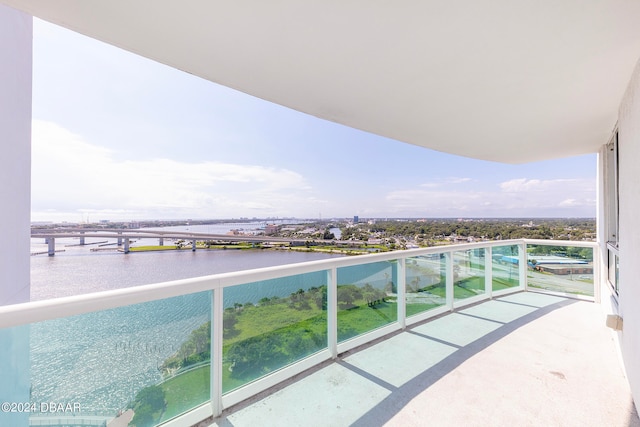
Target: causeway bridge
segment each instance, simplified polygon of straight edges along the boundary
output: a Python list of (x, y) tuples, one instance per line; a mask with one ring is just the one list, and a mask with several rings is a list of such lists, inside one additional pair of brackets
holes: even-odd
[[(221, 243), (241, 242), (262, 243), (268, 242), (277, 243), (285, 243), (295, 246), (308, 244), (331, 244), (333, 240), (313, 239), (295, 239), (267, 236), (223, 234), (197, 233), (185, 231), (161, 230), (88, 228), (89, 229), (32, 229), (31, 238), (44, 238), (48, 245), (48, 256), (55, 256), (55, 244), (56, 238), (79, 238), (81, 245), (85, 245), (86, 237), (116, 239), (118, 246), (123, 248), (125, 254), (130, 252), (130, 240), (144, 238), (158, 240), (160, 246), (164, 246), (164, 239), (173, 239), (191, 241), (192, 252), (196, 250), (196, 241), (203, 241)], [(348, 242), (352, 244), (357, 244), (362, 242)]]

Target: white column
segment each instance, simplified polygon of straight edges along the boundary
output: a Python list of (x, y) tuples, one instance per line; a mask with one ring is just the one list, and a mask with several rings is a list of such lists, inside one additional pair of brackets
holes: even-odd
[(0, 305), (4, 305), (28, 301), (30, 293), (29, 277), (30, 259), (30, 216), (31, 130), (32, 50), (32, 17), (4, 6), (0, 5), (0, 163), (0, 197), (3, 207), (0, 211), (0, 234), (5, 244), (0, 246)]
[[(30, 222), (31, 126), (32, 50), (32, 17), (0, 4), (0, 163), (0, 198), (3, 207), (0, 211), (0, 231), (4, 244), (0, 246), (0, 306), (28, 301), (30, 297)], [(0, 330), (0, 402), (28, 402), (30, 382), (29, 341), (29, 326)], [(0, 413), (0, 425), (28, 425), (28, 413)]]

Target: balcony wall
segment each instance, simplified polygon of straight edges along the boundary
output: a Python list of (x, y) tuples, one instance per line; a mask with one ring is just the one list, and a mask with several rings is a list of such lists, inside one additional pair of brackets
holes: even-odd
[[(597, 247), (594, 243), (515, 240), (456, 245), (327, 260), (218, 275), (66, 298), (0, 307), (0, 348), (10, 348), (19, 336), (30, 336), (31, 373), (23, 370), (23, 381), (30, 384), (35, 413), (31, 418), (32, 424), (50, 422), (53, 414), (38, 410), (43, 402), (79, 405), (54, 415), (90, 416), (105, 422), (126, 408), (127, 402), (153, 402), (152, 393), (163, 393), (168, 406), (155, 411), (142, 410), (143, 403), (133, 403), (140, 415), (146, 411), (157, 417), (154, 422), (183, 425), (200, 421), (346, 351), (429, 318), (491, 298), (527, 289), (563, 294), (568, 290), (580, 298), (594, 299), (593, 275), (579, 274), (563, 277), (527, 268), (527, 257), (542, 256), (566, 257), (569, 253), (589, 259), (597, 259)], [(2, 384), (0, 388), (8, 396), (7, 402), (19, 401), (8, 384)]]
[(618, 124), (619, 136), (619, 247), (621, 256), (619, 276), (620, 282), (618, 305), (614, 307), (624, 319), (624, 329), (619, 335), (624, 363), (635, 401), (640, 402), (640, 324), (640, 311), (637, 306), (640, 301), (640, 287), (637, 283), (640, 276), (640, 223), (637, 216), (640, 211), (640, 169), (637, 164), (640, 157), (640, 64), (634, 72), (620, 107)]

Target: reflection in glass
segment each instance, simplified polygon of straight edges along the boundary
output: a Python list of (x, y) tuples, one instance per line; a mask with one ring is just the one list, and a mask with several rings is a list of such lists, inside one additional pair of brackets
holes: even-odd
[[(184, 412), (209, 400), (210, 368), (210, 345), (211, 291), (203, 292), (31, 324), (30, 348), (31, 368), (31, 401), (37, 405), (46, 402), (78, 404), (79, 411), (74, 410), (70, 415), (77, 417), (89, 415), (107, 420), (119, 415), (129, 416), (134, 413), (132, 422), (142, 425), (154, 425)], [(60, 416), (59, 412), (32, 415), (33, 423), (44, 423), (49, 416)]]
[(528, 271), (528, 287), (566, 293), (590, 296), (594, 296), (593, 275), (593, 248), (586, 247), (541, 245), (527, 245)]
[(498, 246), (492, 248), (492, 290), (497, 291), (520, 286), (519, 277), (519, 249), (518, 245), (510, 245), (508, 246)]
[(424, 312), (446, 304), (446, 263), (444, 254), (432, 254), (407, 258), (405, 265), (405, 289), (406, 313), (407, 317)]
[(337, 268), (337, 298), (338, 312), (337, 316), (338, 326), (338, 343), (397, 321), (397, 263), (393, 261), (385, 261), (346, 267)]
[(283, 367), (300, 360), (327, 347), (327, 272), (322, 271), (238, 285), (224, 289), (225, 310), (223, 316), (223, 393), (235, 389)]
[(461, 300), (485, 293), (485, 252), (484, 248), (477, 248), (463, 251), (456, 251), (453, 253), (454, 287), (454, 300)]

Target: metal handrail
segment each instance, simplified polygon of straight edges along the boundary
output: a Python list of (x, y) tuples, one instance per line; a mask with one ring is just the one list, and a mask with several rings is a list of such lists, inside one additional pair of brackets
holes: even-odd
[(417, 256), (468, 250), (479, 248), (526, 244), (585, 247), (597, 247), (596, 242), (523, 239), (488, 241), (413, 249), (322, 260), (217, 274), (126, 288), (10, 305), (0, 307), (0, 328), (5, 328), (108, 309), (233, 286), (258, 281), (328, 270), (336, 268), (386, 261), (392, 261)]

